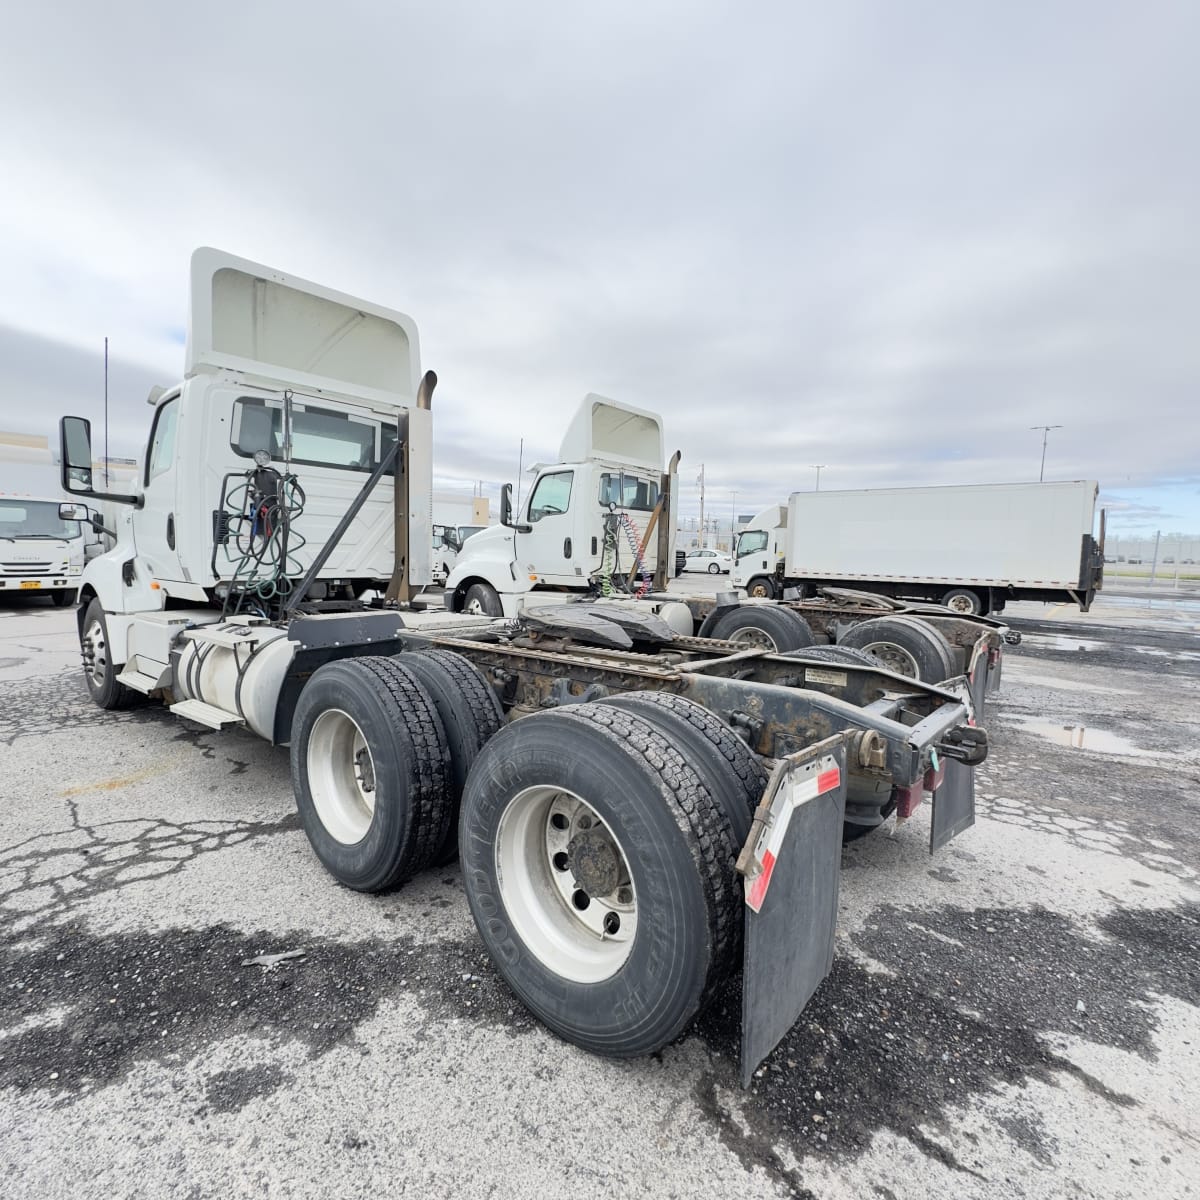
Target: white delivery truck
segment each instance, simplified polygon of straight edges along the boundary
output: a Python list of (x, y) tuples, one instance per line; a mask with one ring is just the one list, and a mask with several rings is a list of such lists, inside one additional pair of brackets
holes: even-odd
[[(832, 964), (843, 823), (864, 831), (932, 796), (931, 849), (973, 823), (973, 768), (988, 752), (966, 678), (931, 685), (894, 675), (874, 660), (812, 658), (682, 635), (639, 603), (528, 605), (518, 619), (415, 609), (410, 599), (429, 579), (433, 372), (420, 373), (416, 325), (403, 314), (211, 249), (195, 252), (184, 382), (155, 396), (142, 468), (128, 495), (98, 490), (88, 421), (62, 418), (62, 485), (70, 494), (121, 506), (115, 547), (83, 568), (78, 615), (84, 679), (95, 704), (112, 710), (143, 694), (212, 731), (238, 725), (289, 749), (299, 819), (317, 858), (341, 884), (366, 892), (393, 887), (428, 866), (461, 857), (463, 886), (482, 942), (515, 994), (557, 1034), (594, 1052), (624, 1057), (654, 1052), (681, 1034), (735, 973), (741, 971), (743, 1082), (790, 1027)], [(521, 525), (502, 531), (523, 540), (538, 526), (568, 564), (580, 526), (558, 523), (585, 486), (591, 503), (645, 512), (655, 471), (610, 457), (602, 440), (628, 419), (653, 442), (657, 424), (629, 410), (588, 406), (570, 470), (544, 473)], [(61, 519), (86, 515), (68, 503)]]
[(95, 540), (95, 534), (78, 520), (60, 517), (60, 500), (0, 492), (0, 596), (17, 592), (28, 595), (49, 595), (55, 605), (62, 607), (75, 603), (88, 545)]
[(755, 597), (778, 598), (790, 587), (807, 596), (824, 587), (851, 588), (899, 598), (934, 601), (963, 614), (1002, 612), (1008, 600), (1072, 601), (1087, 612), (1103, 577), (1104, 512), (1096, 530), (1096, 481), (1021, 483), (792, 493), (786, 506), (773, 505), (759, 513), (739, 537), (732, 582)]

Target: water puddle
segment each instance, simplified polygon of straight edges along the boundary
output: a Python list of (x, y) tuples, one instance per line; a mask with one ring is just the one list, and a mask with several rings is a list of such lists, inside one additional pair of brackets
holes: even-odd
[(1025, 671), (1026, 663), (1014, 658), (1005, 660), (1004, 677), (1023, 684), (1045, 687), (1050, 689), (1086, 693), (1096, 695), (1140, 695), (1136, 690), (1111, 687), (1038, 674)]
[(1051, 649), (1070, 651), (1097, 651), (1111, 648), (1108, 643), (1097, 640), (1065, 635), (1033, 633), (1024, 633), (1022, 640), (1036, 647), (1043, 647)]
[(1200, 661), (1200, 653), (1180, 650), (1170, 650), (1140, 646), (1132, 646), (1131, 649), (1140, 654), (1185, 661)]
[(1128, 739), (1109, 731), (1083, 726), (1014, 715), (1013, 719), (1019, 722), (1022, 728), (1055, 744), (1070, 748), (1117, 755), (1144, 757), (1170, 757), (1162, 752), (1139, 747)]

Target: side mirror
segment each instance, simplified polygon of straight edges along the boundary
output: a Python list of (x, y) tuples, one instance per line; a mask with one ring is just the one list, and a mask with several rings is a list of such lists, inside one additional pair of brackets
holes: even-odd
[(500, 521), (501, 525), (511, 528), (516, 532), (531, 532), (531, 526), (524, 524), (517, 524), (513, 522), (512, 501), (512, 485), (507, 483), (502, 486), (501, 497), (501, 510)]
[(84, 495), (92, 493), (92, 454), (89, 420), (77, 417), (63, 417), (60, 423), (61, 480), (64, 491)]
[[(96, 491), (93, 486), (92, 452), (90, 429), (90, 421), (79, 417), (67, 416), (60, 419), (60, 453), (62, 490), (72, 494), (93, 497), (101, 497), (112, 502), (130, 504), (141, 507), (144, 501), (138, 496)], [(85, 506), (81, 506), (83, 517), (65, 517), (62, 519), (88, 519), (90, 515)]]
[(65, 521), (91, 521), (91, 515), (86, 505), (63, 503), (59, 505), (59, 519)]

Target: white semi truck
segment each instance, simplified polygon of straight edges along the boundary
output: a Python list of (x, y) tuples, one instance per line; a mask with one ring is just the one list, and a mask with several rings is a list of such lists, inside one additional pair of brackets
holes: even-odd
[(509, 486), (503, 491), (501, 524), (475, 535), (462, 550), (446, 583), (446, 607), (454, 611), (515, 618), (527, 607), (625, 591), (632, 582), (646, 590), (657, 573), (664, 587), (667, 574), (658, 570), (659, 563), (674, 564), (674, 518), (670, 478), (664, 475), (664, 439), (661, 418), (656, 414), (591, 393), (583, 399), (563, 439), (557, 463), (539, 468), (519, 515), (513, 519)]
[[(403, 314), (211, 249), (194, 253), (184, 382), (157, 395), (138, 482), (125, 496), (95, 489), (88, 421), (62, 418), (63, 488), (77, 496), (121, 506), (115, 547), (84, 567), (78, 616), (86, 688), (102, 709), (121, 708), (141, 694), (214, 731), (238, 724), (289, 750), (300, 822), (318, 859), (341, 884), (370, 893), (458, 855), (478, 935), (515, 994), (559, 1035), (598, 1054), (648, 1054), (680, 1035), (735, 971), (743, 972), (742, 1076), (745, 1081), (791, 1025), (832, 963), (843, 824), (932, 799), (931, 849), (973, 823), (973, 770), (988, 748), (965, 677), (930, 686), (862, 660), (837, 661), (690, 636), (635, 602), (526, 606), (519, 618), (415, 609), (409, 598), (429, 581), (432, 371), (420, 374), (416, 325)], [(629, 462), (609, 473), (628, 509), (647, 500), (652, 476)], [(535, 488), (530, 515), (548, 521), (570, 506), (560, 480), (555, 494)], [(87, 515), (68, 503), (64, 521)]]
[[(827, 657), (847, 660), (862, 651), (875, 656), (892, 671), (930, 682), (966, 675), (979, 702), (998, 685), (1003, 641), (1016, 639), (1002, 625), (959, 608), (935, 610), (893, 603), (860, 591), (828, 588), (809, 598), (755, 578), (748, 603), (732, 594), (706, 597), (667, 591), (667, 565), (673, 564), (674, 502), (678, 451), (666, 466), (661, 416), (597, 395), (587, 395), (570, 423), (557, 463), (539, 466), (528, 498), (515, 518), (511, 510), (511, 487), (503, 489), (501, 523), (472, 538), (463, 548), (445, 584), (444, 605), (452, 612), (515, 617), (531, 609), (616, 596), (631, 598), (681, 632), (784, 652), (814, 648)], [(782, 545), (783, 512), (774, 510), (770, 545)], [(745, 544), (757, 545), (753, 522)]]
[(886, 596), (939, 603), (961, 614), (1001, 613), (1009, 600), (1073, 602), (1086, 612), (1103, 580), (1104, 512), (1096, 529), (1096, 481), (1018, 484), (993, 484), (792, 493), (787, 505), (772, 505), (758, 514), (739, 537), (732, 582), (753, 597), (777, 598), (791, 587), (803, 598), (825, 587), (850, 588)]

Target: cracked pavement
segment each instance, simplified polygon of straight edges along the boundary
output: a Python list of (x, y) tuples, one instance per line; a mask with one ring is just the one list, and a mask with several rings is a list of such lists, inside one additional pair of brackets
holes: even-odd
[(523, 1010), (488, 963), (468, 915), (457, 866), (432, 870), (398, 891), (371, 898), (340, 888), (319, 868), (295, 819), (286, 754), (237, 729), (218, 734), (186, 725), (151, 703), (114, 715), (91, 707), (79, 676), (73, 612), (14, 601), (0, 611), (0, 1191), (7, 1198), (453, 1195), (523, 1196), (565, 1187), (587, 1196), (688, 1196), (724, 1188), (749, 1196), (880, 1197), (1184, 1197), (1200, 1177), (1200, 703), (1200, 640), (1187, 609), (1147, 613), (1113, 604), (1084, 615), (1020, 605), (1009, 614), (1027, 635), (1007, 656), (1002, 691), (987, 715), (993, 751), (977, 775), (978, 824), (930, 859), (927, 805), (900, 829), (873, 835), (844, 850), (836, 968), (746, 1092), (736, 1086), (737, 988), (734, 983), (685, 1038), (650, 1060), (597, 1060), (556, 1040)]

